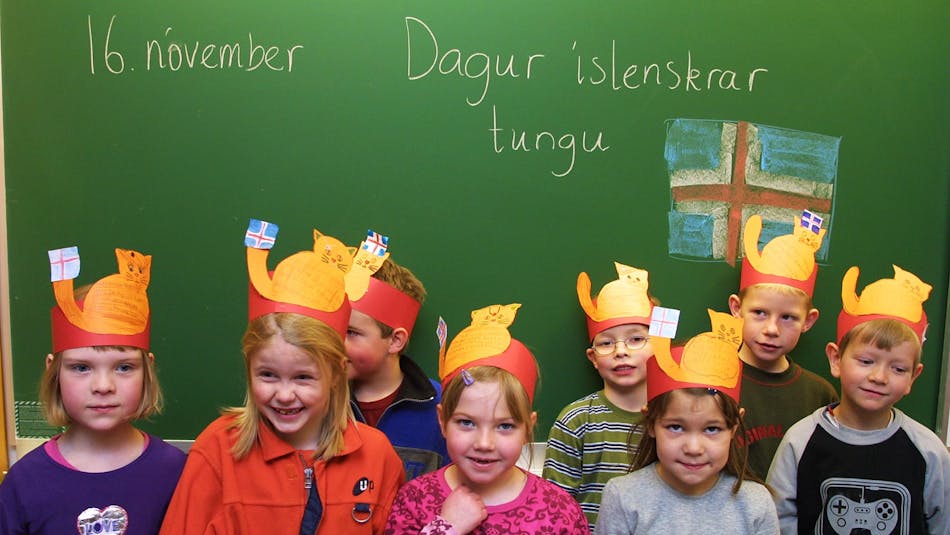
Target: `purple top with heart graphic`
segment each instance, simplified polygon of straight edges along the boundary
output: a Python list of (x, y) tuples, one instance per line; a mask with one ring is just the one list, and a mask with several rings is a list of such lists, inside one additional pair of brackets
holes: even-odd
[(167, 507), (185, 462), (185, 453), (154, 436), (149, 436), (147, 448), (136, 460), (117, 470), (101, 473), (82, 472), (65, 466), (50, 456), (45, 447), (36, 448), (12, 465), (0, 488), (0, 534), (63, 534), (76, 533), (82, 535), (157, 534)]

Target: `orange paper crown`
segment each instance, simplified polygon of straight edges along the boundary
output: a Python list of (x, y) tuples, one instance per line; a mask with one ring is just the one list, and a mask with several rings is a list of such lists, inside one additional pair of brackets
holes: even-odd
[(524, 387), (530, 401), (533, 402), (538, 373), (537, 364), (531, 352), (519, 341), (511, 338), (508, 328), (514, 320), (520, 304), (492, 305), (472, 312), (472, 323), (456, 335), (446, 353), (444, 343), (440, 342), (439, 376), (444, 387), (456, 376), (468, 368), (479, 366), (492, 366), (500, 368), (514, 375)]
[(647, 395), (648, 401), (663, 393), (676, 389), (696, 387), (714, 389), (722, 392), (738, 402), (740, 393), (742, 365), (738, 355), (738, 350), (741, 344), (742, 320), (727, 314), (708, 310), (712, 330), (693, 337), (682, 347), (670, 348), (670, 338), (651, 337), (655, 355), (647, 361)]
[(52, 341), (54, 354), (72, 348), (109, 345), (135, 347), (148, 351), (150, 342), (150, 315), (147, 289), (150, 278), (151, 257), (132, 250), (115, 249), (120, 272), (102, 278), (90, 287), (84, 299), (76, 302), (73, 279), (79, 275), (79, 260), (78, 247), (49, 251), (52, 284), (57, 304), (51, 311)]
[(777, 283), (800, 289), (812, 297), (817, 273), (817, 266), (814, 255), (819, 248), (827, 230), (822, 228), (817, 232), (802, 226), (801, 217), (795, 217), (793, 233), (775, 237), (759, 252), (758, 243), (762, 228), (762, 218), (758, 215), (752, 215), (747, 219), (743, 235), (745, 253), (740, 278), (740, 290), (752, 285), (766, 283)]
[(369, 230), (369, 236), (361, 245), (354, 257), (353, 266), (345, 276), (346, 292), (353, 308), (392, 328), (404, 328), (411, 337), (411, 334), (422, 303), (381, 280), (372, 277), (389, 257), (388, 248), (388, 238)]
[[(245, 238), (248, 271), (250, 282), (248, 316), (249, 322), (267, 313), (290, 312), (305, 315), (324, 322), (344, 337), (348, 326), (351, 307), (346, 295), (344, 277), (352, 265), (352, 251), (336, 239), (314, 230), (314, 247), (312, 251), (301, 251), (286, 258), (271, 273), (267, 268), (267, 259), (270, 247), (276, 242), (277, 226), (256, 220), (252, 220)], [(261, 223), (273, 229), (268, 242), (262, 242), (257, 234), (251, 238), (252, 228), (261, 228)]]
[(928, 322), (927, 317), (922, 305), (927, 299), (932, 288), (913, 274), (893, 264), (895, 276), (891, 279), (881, 279), (866, 286), (859, 298), (856, 292), (856, 286), (860, 271), (857, 266), (851, 267), (845, 274), (842, 280), (842, 309), (838, 317), (837, 340), (839, 344), (846, 333), (859, 324), (876, 319), (894, 319), (907, 325), (917, 334), (919, 341), (923, 343)]
[(593, 340), (594, 336), (607, 329), (621, 324), (638, 324), (649, 325), (653, 306), (648, 295), (648, 271), (614, 262), (619, 278), (603, 286), (596, 299), (591, 300), (591, 282), (586, 272), (579, 273), (577, 281), (577, 293), (580, 304), (586, 313), (589, 339)]

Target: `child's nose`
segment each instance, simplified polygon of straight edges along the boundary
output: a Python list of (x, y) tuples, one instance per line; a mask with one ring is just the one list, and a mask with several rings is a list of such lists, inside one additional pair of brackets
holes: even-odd
[(493, 449), (493, 444), (494, 434), (490, 429), (486, 429), (482, 428), (477, 433), (475, 444), (475, 448), (482, 450), (488, 450)]
[(100, 393), (108, 393), (114, 391), (114, 382), (111, 373), (105, 372), (98, 372), (94, 374), (93, 387), (93, 391)]
[(697, 455), (703, 452), (702, 437), (694, 433), (689, 433), (684, 439), (684, 443), (683, 447), (685, 453), (690, 454)]
[(768, 334), (774, 335), (778, 333), (779, 329), (778, 328), (778, 320), (775, 316), (771, 316), (766, 319), (764, 326), (764, 331)]
[(286, 384), (281, 384), (277, 389), (275, 397), (277, 401), (281, 402), (288, 403), (293, 401), (295, 397), (295, 392), (293, 386)]
[(880, 384), (885, 384), (887, 381), (887, 374), (886, 365), (880, 364), (876, 364), (871, 368), (868, 376), (871, 381)]

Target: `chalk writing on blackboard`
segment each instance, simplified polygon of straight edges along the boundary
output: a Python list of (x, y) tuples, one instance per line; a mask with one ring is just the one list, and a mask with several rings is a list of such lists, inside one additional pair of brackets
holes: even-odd
[[(255, 41), (253, 33), (248, 32), (246, 41), (242, 39), (224, 43), (213, 43), (183, 40), (174, 35), (174, 28), (169, 26), (164, 29), (163, 38), (146, 40), (144, 44), (144, 63), (146, 71), (159, 70), (175, 71), (196, 69), (217, 70), (237, 69), (250, 72), (258, 70), (289, 73), (293, 71), (295, 55), (303, 46), (296, 43), (286, 48), (271, 44), (264, 45)], [(101, 41), (96, 39), (92, 17), (87, 17), (89, 48), (90, 72), (95, 76), (97, 59), (109, 73), (116, 75), (135, 70), (135, 66), (127, 65), (126, 54), (112, 47), (111, 39), (117, 16), (113, 15), (110, 19)]]
[[(439, 33), (421, 18), (405, 16), (407, 42), (406, 75), (409, 81), (418, 83), (429, 77), (454, 77), (468, 86), (464, 99), (465, 104), (473, 108), (489, 102), (491, 110), (488, 129), (490, 149), (497, 155), (505, 152), (524, 153), (547, 151), (559, 153), (565, 160), (550, 171), (554, 177), (563, 178), (574, 170), (579, 154), (604, 152), (610, 149), (605, 131), (562, 128), (558, 131), (547, 129), (529, 129), (511, 125), (500, 112), (499, 106), (491, 100), (492, 82), (502, 77), (523, 84), (535, 77), (550, 83), (550, 73), (545, 71), (550, 52), (533, 49), (520, 53), (490, 53), (485, 46), (467, 51), (452, 46), (451, 38)], [(574, 40), (559, 52), (572, 54), (576, 59), (575, 73), (555, 73), (556, 79), (564, 83), (600, 90), (636, 92), (652, 89), (673, 92), (712, 93), (717, 91), (752, 92), (758, 79), (768, 73), (768, 68), (758, 66), (745, 70), (697, 61), (693, 51), (686, 46), (678, 55), (665, 57), (657, 61), (629, 62), (629, 50), (618, 50), (618, 42), (608, 37), (593, 46)]]

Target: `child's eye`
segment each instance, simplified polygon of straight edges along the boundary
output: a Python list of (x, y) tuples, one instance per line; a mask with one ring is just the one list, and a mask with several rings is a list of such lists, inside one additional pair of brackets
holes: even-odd
[(674, 432), (681, 432), (683, 428), (680, 424), (668, 424), (664, 427), (668, 430)]
[(346, 337), (348, 338), (357, 336), (361, 333), (352, 329), (347, 329), (346, 333)]
[(74, 372), (80, 373), (88, 371), (90, 369), (88, 365), (84, 364), (73, 364), (69, 366), (69, 370), (73, 371)]
[(125, 363), (127, 364), (121, 364), (116, 367), (116, 371), (120, 373), (127, 373), (133, 371), (135, 368), (135, 366), (131, 364)]
[(712, 425), (714, 426), (707, 426), (703, 431), (707, 434), (716, 434), (722, 431), (722, 428), (718, 426)]
[(893, 369), (896, 374), (904, 374), (908, 372), (908, 369), (903, 367), (894, 367)]
[(468, 419), (462, 418), (460, 418), (456, 420), (456, 424), (461, 427), (467, 427), (465, 428), (474, 427), (474, 422)]
[(498, 428), (503, 431), (511, 431), (516, 429), (517, 427), (514, 423), (506, 422), (507, 423), (502, 423), (498, 425)]

